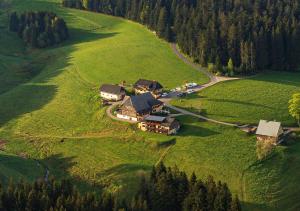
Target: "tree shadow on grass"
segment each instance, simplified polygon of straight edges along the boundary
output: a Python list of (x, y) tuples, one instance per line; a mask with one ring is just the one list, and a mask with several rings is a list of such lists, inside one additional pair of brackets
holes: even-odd
[(210, 98), (205, 99), (208, 101), (217, 102), (226, 103), (230, 103), (240, 105), (250, 106), (254, 107), (258, 107), (272, 110), (276, 108), (273, 108), (273, 107), (261, 104), (248, 102), (236, 100), (228, 99), (222, 99)]
[(187, 137), (191, 136), (202, 137), (208, 137), (220, 134), (219, 132), (203, 127), (194, 125), (187, 124), (183, 124), (179, 132), (176, 136), (181, 137)]
[(33, 111), (41, 108), (49, 102), (54, 96), (57, 90), (57, 87), (52, 85), (24, 85), (19, 86), (15, 92), (5, 94), (0, 97), (1, 102), (0, 107), (1, 107), (0, 112), (0, 126), (4, 125), (7, 122), (21, 115), (29, 113)]
[(265, 204), (261, 204), (248, 202), (241, 201), (242, 209), (246, 211), (262, 211), (262, 210), (266, 211), (270, 210), (270, 211), (275, 209), (270, 207)]
[(15, 183), (22, 179), (26, 181), (32, 182), (41, 179), (46, 180), (44, 179), (53, 177), (58, 180), (67, 179), (73, 182), (80, 191), (94, 191), (98, 193), (101, 193), (103, 189), (103, 186), (99, 184), (93, 183), (93, 181), (88, 181), (72, 175), (68, 173), (71, 168), (77, 163), (74, 161), (74, 157), (64, 157), (63, 155), (59, 154), (52, 155), (44, 159), (29, 159), (19, 156), (8, 154), (0, 153), (0, 169), (6, 169), (6, 172), (0, 172), (0, 183), (7, 184), (10, 179), (13, 179)]
[(98, 193), (100, 193), (104, 187), (103, 188), (103, 184), (95, 183), (95, 181), (83, 179), (78, 176), (71, 175), (68, 173), (71, 168), (77, 164), (78, 163), (74, 161), (75, 157), (66, 157), (61, 154), (54, 154), (38, 161), (42, 164), (43, 166), (49, 170), (50, 176), (53, 176), (59, 180), (64, 179), (68, 179), (72, 181), (81, 191), (94, 191)]
[[(80, 29), (81, 36), (85, 37), (84, 39), (71, 41), (62, 45), (48, 49), (38, 50), (41, 55), (38, 55), (37, 62), (41, 64), (40, 69), (36, 69), (29, 80), (28, 77), (19, 83), (12, 86), (5, 92), (0, 95), (0, 127), (11, 120), (16, 118), (24, 114), (33, 112), (34, 111), (40, 109), (51, 101), (57, 93), (58, 87), (54, 85), (41, 84), (49, 81), (64, 71), (66, 67), (72, 65), (70, 54), (77, 49), (73, 44), (77, 42), (94, 40), (107, 38), (115, 35), (115, 33), (99, 34), (90, 33)], [(30, 85), (25, 82), (31, 82)]]
[(148, 165), (142, 164), (124, 163), (126, 164), (122, 164), (116, 165), (103, 171), (102, 172), (97, 174), (97, 177), (99, 177), (110, 181), (109, 184), (114, 184), (122, 188), (118, 192), (118, 194), (121, 194), (121, 198), (126, 197), (124, 198), (130, 199), (131, 198), (131, 194), (133, 194), (137, 191), (136, 189), (139, 182), (142, 175), (148, 174), (152, 170), (152, 166)]
[[(236, 104), (238, 106), (242, 105), (247, 106), (258, 107), (268, 109), (275, 109), (273, 107), (261, 104), (243, 101), (230, 99), (223, 98), (225, 99), (215, 98), (210, 98), (206, 96), (200, 96), (197, 94), (193, 94), (186, 97), (182, 99), (185, 100), (193, 100), (198, 99), (196, 100), (206, 99), (204, 100), (218, 103), (229, 103)], [(201, 110), (201, 108), (198, 109)], [(188, 104), (187, 105), (188, 107)]]
[(300, 71), (291, 71), (287, 72), (279, 71), (267, 71), (263, 73), (256, 76), (252, 77), (246, 80), (255, 81), (259, 81), (266, 82), (275, 83), (283, 85), (299, 86), (300, 84)]
[(103, 172), (97, 174), (97, 176), (104, 177), (116, 177), (114, 176), (120, 177), (120, 176), (136, 172), (141, 171), (150, 171), (152, 168), (152, 166), (150, 166), (139, 164), (134, 164), (126, 163), (128, 164), (123, 164), (117, 165), (113, 167), (103, 171)]

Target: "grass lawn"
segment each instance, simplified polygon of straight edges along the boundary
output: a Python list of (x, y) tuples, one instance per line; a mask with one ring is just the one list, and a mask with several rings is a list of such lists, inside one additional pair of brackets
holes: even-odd
[[(89, 189), (99, 190), (98, 185), (129, 198), (138, 183), (138, 175), (147, 173), (158, 161), (163, 160), (169, 165), (176, 165), (190, 173), (195, 171), (199, 177), (204, 178), (209, 175), (228, 183), (233, 192), (240, 196), (245, 207), (249, 209), (282, 207), (299, 208), (295, 195), (299, 192), (297, 186), (292, 186), (289, 181), (299, 185), (299, 164), (298, 145), (280, 147), (274, 154), (274, 158), (258, 164), (255, 149), (255, 138), (236, 129), (198, 121), (192, 118), (179, 117), (184, 127), (178, 136), (171, 137), (137, 131), (136, 126), (114, 121), (105, 116), (105, 108), (101, 106), (98, 97), (98, 87), (103, 83), (118, 83), (125, 79), (128, 84), (134, 83), (139, 78), (157, 79), (167, 88), (172, 88), (181, 84), (186, 80), (201, 83), (207, 83), (207, 77), (192, 69), (179, 60), (173, 53), (166, 42), (158, 39), (143, 26), (129, 21), (100, 14), (63, 8), (58, 4), (59, 0), (12, 0), (11, 10), (52, 10), (67, 20), (72, 38), (64, 44), (43, 50), (34, 50), (25, 48), (16, 36), (1, 28), (0, 42), (7, 50), (0, 48), (0, 138), (7, 141), (5, 151), (0, 153), (0, 179), (6, 180), (11, 176), (15, 178), (23, 177), (32, 180), (43, 175), (43, 171), (32, 158), (37, 159), (48, 166), (51, 174), (59, 178), (72, 178), (82, 190)], [(0, 18), (1, 25), (5, 25), (7, 20), (4, 13)], [(285, 195), (276, 194), (283, 190)], [(272, 201), (266, 196), (273, 195)], [(210, 89), (228, 84), (224, 83)], [(283, 175), (285, 169), (289, 175)], [(25, 159), (17, 155), (24, 155)]]
[(209, 117), (218, 120), (236, 123), (249, 124), (257, 124), (260, 119), (273, 120), (281, 121), (286, 125), (294, 125), (296, 121), (291, 118), (288, 112), (288, 102), (292, 94), (300, 91), (300, 73), (271, 72), (269, 73), (263, 74), (247, 79), (225, 82), (206, 89), (199, 93), (189, 96), (184, 99), (180, 99), (172, 102), (174, 105), (200, 112)]

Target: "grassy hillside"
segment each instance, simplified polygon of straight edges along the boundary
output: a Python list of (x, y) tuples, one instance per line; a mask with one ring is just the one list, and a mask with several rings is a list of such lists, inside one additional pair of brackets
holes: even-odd
[(295, 120), (288, 114), (288, 102), (293, 93), (300, 92), (300, 73), (275, 72), (271, 72), (246, 79), (235, 81), (225, 82), (209, 88), (197, 94), (189, 96), (187, 98), (174, 101), (172, 104), (199, 112), (211, 118), (223, 121), (246, 124), (257, 124), (260, 119), (273, 120), (281, 121), (286, 125), (295, 125)]
[(45, 172), (42, 166), (40, 166), (37, 162), (33, 160), (29, 160), (25, 158), (0, 151), (0, 178), (1, 182), (7, 183), (10, 179), (18, 180), (23, 179), (28, 179), (31, 181), (33, 181), (39, 178), (43, 178)]
[[(254, 137), (233, 128), (220, 126), (184, 117), (180, 118), (183, 125), (181, 133), (177, 136), (172, 137), (140, 132), (134, 125), (113, 121), (105, 115), (105, 107), (100, 106), (98, 98), (98, 86), (103, 83), (118, 83), (125, 79), (129, 85), (140, 77), (158, 80), (169, 89), (183, 83), (184, 80), (205, 83), (207, 78), (184, 64), (172, 52), (167, 43), (158, 39), (149, 31), (142, 26), (125, 20), (99, 14), (62, 8), (55, 0), (13, 0), (9, 10), (52, 10), (66, 19), (71, 31), (71, 39), (64, 44), (43, 50), (28, 49), (12, 34), (0, 27), (0, 44), (7, 47), (0, 49), (0, 138), (7, 141), (5, 148), (5, 162), (0, 163), (0, 179), (12, 176), (16, 178), (22, 176), (31, 180), (44, 173), (30, 157), (48, 166), (51, 174), (59, 178), (72, 178), (81, 189), (92, 189), (99, 190), (100, 186), (127, 197), (135, 191), (139, 175), (148, 173), (150, 168), (162, 159), (169, 165), (176, 165), (190, 173), (194, 171), (204, 180), (208, 174), (228, 183), (233, 192), (239, 195), (247, 209), (300, 208), (295, 196), (300, 190), (289, 183), (299, 184), (299, 153), (298, 144), (278, 148), (271, 159), (265, 162), (257, 162)], [(1, 26), (5, 26), (7, 16), (3, 13), (0, 17)], [(284, 194), (277, 194), (282, 190)]]

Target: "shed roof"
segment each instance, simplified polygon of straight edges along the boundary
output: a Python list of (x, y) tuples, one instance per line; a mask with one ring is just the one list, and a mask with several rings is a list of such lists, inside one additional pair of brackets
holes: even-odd
[(105, 84), (100, 87), (100, 92), (105, 92), (107, 93), (119, 95), (123, 93), (121, 92), (123, 92), (126, 90), (122, 87), (117, 85)]
[(274, 137), (278, 137), (280, 135), (281, 131), (281, 123), (279, 122), (272, 121), (260, 120), (258, 128), (256, 132), (256, 135), (260, 135)]
[(159, 116), (155, 116), (151, 115), (149, 116), (148, 116), (144, 119), (147, 121), (161, 122), (165, 121), (166, 117)]

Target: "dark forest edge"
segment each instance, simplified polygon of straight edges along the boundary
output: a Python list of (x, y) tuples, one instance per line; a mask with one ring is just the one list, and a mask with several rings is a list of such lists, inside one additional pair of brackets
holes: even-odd
[(20, 38), (28, 45), (34, 48), (43, 48), (55, 45), (61, 43), (69, 38), (69, 33), (66, 22), (61, 18), (58, 17), (55, 13), (49, 12), (26, 12), (19, 15), (15, 12), (10, 14), (9, 23), (9, 30), (17, 33)]
[(183, 52), (191, 57), (203, 66), (211, 66), (212, 71), (227, 75), (238, 74), (251, 74), (262, 71), (266, 69), (275, 70), (295, 71), (299, 69), (300, 63), (300, 23), (300, 3), (296, 0), (276, 0), (272, 1), (250, 0), (242, 1), (224, 0), (220, 1), (216, 0), (129, 0), (62, 0), (63, 6), (72, 8), (83, 9), (127, 18), (143, 24), (152, 30), (156, 31), (158, 36), (169, 41), (175, 41)]
[(172, 211), (194, 211), (199, 210), (208, 211), (212, 210), (233, 211), (238, 211), (242, 209), (238, 197), (233, 198), (231, 193), (226, 184), (220, 182), (216, 183), (212, 177), (208, 177), (207, 181), (198, 180), (194, 173), (189, 180), (186, 174), (176, 168), (167, 168), (162, 162), (159, 165), (153, 168), (149, 178), (142, 177), (138, 191), (130, 203), (120, 199), (110, 194), (102, 194), (100, 198), (93, 192), (80, 193), (69, 180), (63, 180), (59, 182), (52, 179), (48, 181), (40, 180), (32, 184), (22, 181), (16, 184), (10, 181), (6, 188), (0, 188), (0, 210), (6, 211), (21, 210), (34, 210), (38, 211), (51, 210), (64, 210), (68, 211), (85, 210), (91, 211), (95, 210), (112, 211)]

